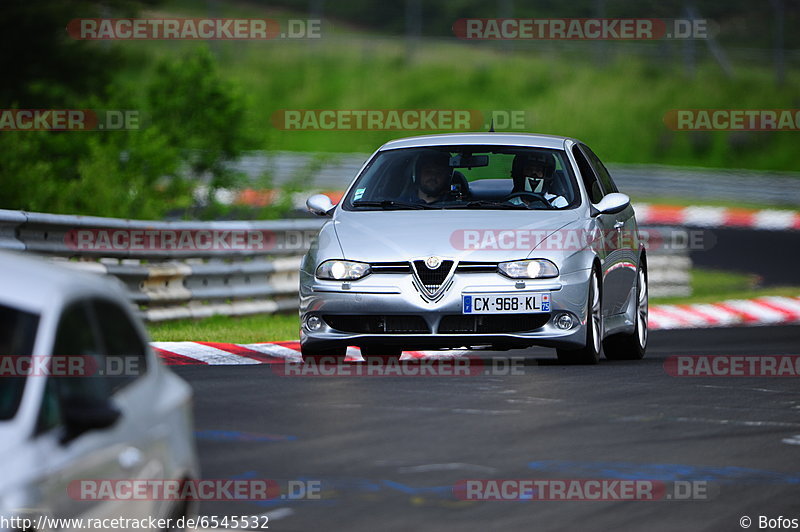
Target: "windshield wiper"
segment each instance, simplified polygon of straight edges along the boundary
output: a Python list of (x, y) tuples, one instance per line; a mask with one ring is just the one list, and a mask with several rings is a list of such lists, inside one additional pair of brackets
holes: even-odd
[(465, 209), (474, 208), (487, 208), (510, 209), (521, 209), (528, 210), (527, 206), (520, 204), (512, 204), (504, 202), (491, 201), (487, 200), (477, 200), (462, 204), (449, 206), (445, 208), (461, 208)]
[(383, 209), (425, 209), (436, 208), (423, 204), (408, 203), (391, 200), (374, 201), (362, 200), (352, 202), (353, 207), (379, 207)]

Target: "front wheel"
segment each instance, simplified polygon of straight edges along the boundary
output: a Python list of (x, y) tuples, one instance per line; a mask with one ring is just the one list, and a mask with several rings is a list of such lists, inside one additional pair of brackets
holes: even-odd
[(628, 334), (616, 334), (609, 337), (603, 342), (605, 357), (610, 360), (639, 360), (645, 356), (648, 336), (648, 319), (649, 307), (647, 273), (643, 262), (637, 274), (636, 295), (636, 306), (635, 327), (633, 332)]
[(600, 289), (599, 280), (597, 272), (593, 272), (590, 279), (587, 306), (586, 335), (586, 343), (582, 348), (576, 349), (557, 349), (557, 355), (560, 362), (568, 364), (582, 364), (589, 365), (598, 363), (600, 358), (602, 327), (601, 302), (602, 293)]

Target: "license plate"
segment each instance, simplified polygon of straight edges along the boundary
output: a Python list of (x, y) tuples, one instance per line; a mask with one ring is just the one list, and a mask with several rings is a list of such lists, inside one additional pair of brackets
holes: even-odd
[(550, 312), (550, 293), (509, 294), (484, 294), (462, 295), (462, 314), (504, 314), (527, 313), (541, 313)]

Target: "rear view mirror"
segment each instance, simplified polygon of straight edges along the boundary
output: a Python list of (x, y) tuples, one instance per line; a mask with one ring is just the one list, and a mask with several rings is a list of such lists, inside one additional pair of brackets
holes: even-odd
[(456, 154), (450, 158), (449, 166), (453, 168), (466, 168), (483, 167), (488, 166), (488, 155), (468, 155)]

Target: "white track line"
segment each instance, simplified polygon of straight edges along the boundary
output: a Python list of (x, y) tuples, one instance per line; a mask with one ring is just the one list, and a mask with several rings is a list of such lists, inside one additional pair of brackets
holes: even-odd
[(665, 329), (678, 329), (686, 327), (684, 323), (661, 312), (660, 309), (655, 308), (651, 308), (649, 312), (649, 322), (650, 328), (654, 330)]
[(156, 348), (194, 359), (212, 365), (248, 365), (259, 364), (260, 362), (243, 356), (237, 355), (209, 346), (193, 342), (153, 342), (151, 345)]
[[(667, 214), (671, 219), (678, 218), (671, 224), (677, 223), (689, 226), (702, 227), (751, 227), (756, 229), (773, 230), (796, 230), (800, 215), (797, 211), (773, 209), (756, 210), (744, 209), (732, 209), (724, 207), (702, 206), (689, 206), (684, 208), (674, 209), (669, 209)], [(643, 204), (636, 204), (634, 207), (640, 224), (646, 224), (657, 225), (663, 223), (661, 217), (663, 213), (658, 211), (659, 207), (666, 208), (671, 206), (666, 206)], [(749, 223), (732, 223), (728, 218), (735, 215), (749, 217)]]
[(684, 223), (695, 226), (706, 227), (715, 227), (724, 225), (726, 214), (726, 209), (722, 207), (707, 207), (697, 206), (695, 207), (688, 207), (683, 211), (684, 219)]
[(760, 229), (782, 230), (791, 229), (794, 227), (796, 217), (795, 212), (782, 210), (763, 210), (755, 213), (753, 226)]
[(730, 300), (725, 302), (725, 304), (737, 310), (755, 315), (759, 318), (758, 322), (752, 322), (755, 323), (778, 323), (786, 321), (784, 315), (780, 312), (760, 304), (755, 300)]
[(289, 359), (300, 359), (301, 355), (299, 351), (283, 346), (275, 344), (263, 343), (253, 343), (251, 344), (237, 344), (242, 347), (278, 358)]
[(742, 321), (739, 315), (719, 306), (712, 304), (696, 304), (691, 306), (703, 313), (708, 315), (717, 320), (717, 326), (723, 326), (734, 325), (740, 323)]
[(685, 309), (672, 305), (660, 305), (658, 308), (659, 311), (676, 320), (680, 323), (683, 322), (683, 328), (705, 327), (709, 325), (709, 321), (703, 316), (693, 313), (690, 306), (689, 309)]
[(779, 296), (766, 296), (761, 298), (759, 298), (778, 307), (783, 308), (798, 315), (800, 318), (800, 298), (794, 298)]

